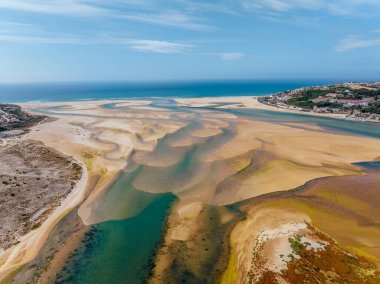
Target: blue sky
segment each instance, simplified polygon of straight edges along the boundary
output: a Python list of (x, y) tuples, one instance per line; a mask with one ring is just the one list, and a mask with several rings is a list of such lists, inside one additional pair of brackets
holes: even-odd
[(212, 1), (184, 0), (0, 0), (0, 82), (90, 81), (123, 80), (133, 81), (142, 80), (255, 79), (326, 79), (349, 80), (380, 80), (380, 0), (216, 0)]

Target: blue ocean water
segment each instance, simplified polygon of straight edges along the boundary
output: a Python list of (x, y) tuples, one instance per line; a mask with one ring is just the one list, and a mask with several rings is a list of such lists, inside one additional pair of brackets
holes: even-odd
[(203, 82), (139, 83), (112, 82), (114, 83), (56, 83), (34, 84), (4, 84), (0, 85), (0, 102), (7, 102), (54, 101), (98, 100), (103, 99), (142, 98), (149, 97), (208, 97), (229, 96), (266, 95), (305, 86), (318, 85), (333, 83), (332, 81), (228, 81), (220, 81), (208, 82)]

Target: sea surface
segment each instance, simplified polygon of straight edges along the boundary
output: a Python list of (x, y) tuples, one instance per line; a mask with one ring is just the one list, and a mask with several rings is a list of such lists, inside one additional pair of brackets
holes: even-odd
[(229, 81), (216, 81), (212, 82), (201, 82), (133, 83), (56, 83), (34, 84), (0, 84), (0, 102), (30, 102), (61, 101), (95, 100), (108, 99), (145, 98), (150, 97), (208, 97), (231, 96), (256, 96), (272, 94), (286, 90), (290, 90), (305, 86), (323, 85), (338, 82), (330, 81)]

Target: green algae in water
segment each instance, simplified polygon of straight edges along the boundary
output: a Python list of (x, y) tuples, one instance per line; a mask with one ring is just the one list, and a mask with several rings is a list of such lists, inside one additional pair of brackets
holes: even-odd
[[(70, 259), (68, 264), (63, 268), (61, 273), (57, 276), (56, 283), (134, 283), (132, 284), (144, 283), (148, 278), (153, 265), (153, 260), (156, 249), (162, 238), (165, 228), (167, 215), (171, 205), (176, 199), (174, 195), (169, 193), (157, 195), (149, 206), (137, 216), (128, 219), (115, 221), (109, 221), (94, 225), (84, 239), (81, 247)], [(152, 195), (152, 194), (140, 192), (144, 195)]]

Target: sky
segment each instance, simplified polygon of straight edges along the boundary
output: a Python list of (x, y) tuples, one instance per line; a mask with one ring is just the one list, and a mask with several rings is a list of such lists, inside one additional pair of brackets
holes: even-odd
[(0, 83), (72, 81), (145, 81), (198, 80), (282, 80), (316, 79), (357, 80), (380, 80), (380, 0), (181, 0), (0, 0)]

